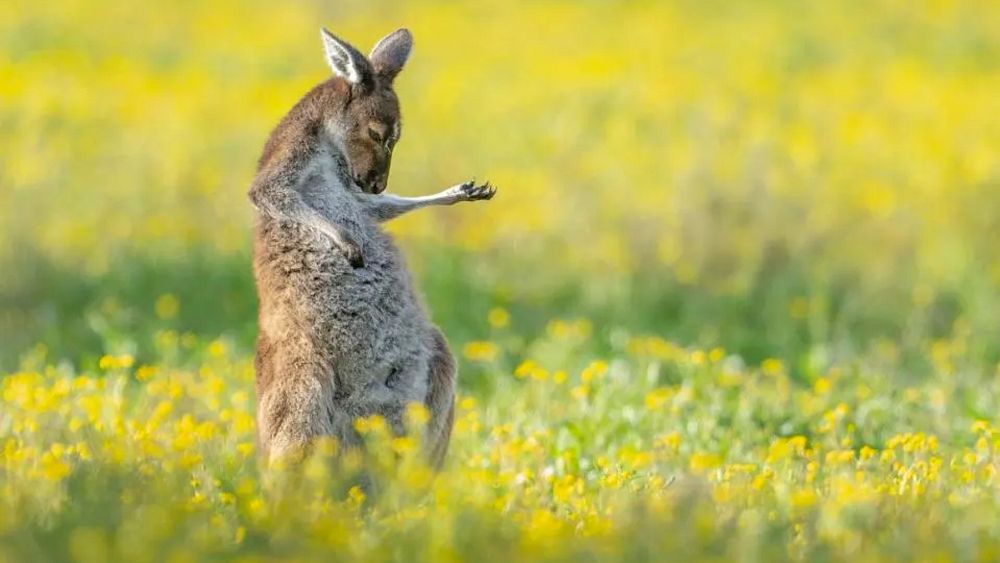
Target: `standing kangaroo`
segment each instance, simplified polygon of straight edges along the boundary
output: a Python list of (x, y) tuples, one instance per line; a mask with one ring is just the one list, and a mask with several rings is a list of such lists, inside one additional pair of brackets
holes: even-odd
[(379, 224), (416, 208), (492, 198), (496, 190), (488, 184), (463, 183), (434, 195), (412, 198), (384, 194), (393, 149), (400, 136), (400, 110), (392, 84), (408, 58), (413, 42), (410, 32), (402, 28), (379, 40), (367, 59), (355, 48), (323, 29), (321, 35), (333, 77), (311, 89), (283, 118), (266, 143), (248, 195), (257, 212), (254, 242), (254, 272), (259, 300), (259, 333), (255, 360), (256, 376), (258, 441), (263, 458), (272, 461), (287, 454), (302, 455), (316, 437), (333, 436), (345, 447), (361, 444), (352, 424), (359, 417), (381, 414), (395, 433), (404, 432), (404, 414), (409, 403), (423, 403), (430, 413), (426, 437), (429, 462), (438, 468), (446, 452), (454, 417), (455, 362), (444, 336), (430, 321), (413, 284), (402, 255)]

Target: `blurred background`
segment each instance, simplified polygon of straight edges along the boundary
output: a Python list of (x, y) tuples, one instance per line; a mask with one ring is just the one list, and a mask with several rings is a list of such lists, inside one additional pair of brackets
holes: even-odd
[(596, 332), (607, 335), (653, 332), (683, 344), (724, 347), (751, 361), (783, 357), (794, 374), (806, 366), (861, 355), (902, 365), (901, 377), (920, 377), (956, 353), (986, 370), (1000, 359), (1000, 12), (987, 1), (540, 2), (478, 1), (416, 2), (110, 1), (14, 2), (0, 7), (0, 373), (32, 354), (89, 365), (106, 353), (126, 351), (142, 359), (160, 329), (226, 340), (240, 350), (252, 350), (256, 305), (250, 269), (251, 212), (245, 193), (268, 132), (305, 91), (328, 75), (317, 30), (323, 24), (367, 52), (381, 36), (405, 24), (417, 38), (413, 57), (397, 81), (405, 123), (390, 179), (390, 191), (407, 195), (427, 194), (475, 176), (501, 187), (492, 203), (422, 211), (392, 223), (435, 318), (457, 346), (486, 334), (490, 309), (508, 310), (514, 333), (529, 339), (554, 318), (590, 318)]

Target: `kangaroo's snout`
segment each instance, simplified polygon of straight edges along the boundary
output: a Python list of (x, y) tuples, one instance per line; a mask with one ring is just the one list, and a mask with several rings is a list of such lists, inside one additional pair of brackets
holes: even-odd
[(386, 190), (387, 184), (387, 174), (381, 174), (378, 170), (372, 169), (368, 173), (355, 175), (354, 181), (364, 192), (372, 194), (380, 194)]

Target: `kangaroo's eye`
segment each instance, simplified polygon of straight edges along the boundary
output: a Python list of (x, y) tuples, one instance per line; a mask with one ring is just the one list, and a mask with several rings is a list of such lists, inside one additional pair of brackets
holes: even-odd
[(377, 143), (382, 144), (383, 140), (382, 135), (378, 131), (373, 128), (369, 128), (368, 133), (370, 138)]

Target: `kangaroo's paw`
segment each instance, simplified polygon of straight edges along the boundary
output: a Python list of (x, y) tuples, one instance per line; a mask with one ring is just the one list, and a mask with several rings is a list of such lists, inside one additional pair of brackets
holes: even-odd
[(480, 185), (476, 185), (474, 180), (461, 184), (459, 188), (460, 193), (464, 200), (469, 201), (484, 200), (488, 200), (492, 199), (496, 192), (496, 188), (488, 182)]
[(338, 241), (337, 245), (348, 261), (353, 268), (362, 268), (364, 265), (364, 261), (362, 251), (360, 245), (353, 240), (343, 237), (343, 240)]

